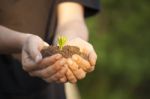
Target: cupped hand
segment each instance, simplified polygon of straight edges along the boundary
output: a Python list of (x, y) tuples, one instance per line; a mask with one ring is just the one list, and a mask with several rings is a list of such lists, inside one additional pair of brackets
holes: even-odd
[(42, 56), (40, 52), (44, 47), (49, 46), (46, 42), (45, 42), (39, 37), (35, 35), (32, 35), (28, 37), (25, 41), (23, 45), (22, 52), (22, 61), (23, 69), (26, 71), (30, 71), (38, 68), (36, 64), (40, 61), (42, 60)]
[(94, 70), (97, 58), (97, 56), (94, 50), (92, 45), (85, 41), (79, 38), (75, 38), (77, 39), (74, 39), (66, 43), (68, 44), (65, 45), (70, 45), (79, 47), (81, 52), (87, 55), (88, 56), (88, 60), (87, 60), (76, 54), (72, 56), (73, 57), (67, 59), (67, 68), (68, 68), (66, 73), (66, 77), (61, 77), (63, 78), (59, 79), (60, 82), (64, 82), (68, 81), (72, 83), (76, 83), (78, 79), (79, 80), (85, 78), (87, 72), (90, 72)]
[(30, 35), (32, 36), (29, 36), (26, 40), (23, 45), (22, 52), (22, 61), (23, 69), (27, 72), (32, 76), (37, 77), (39, 77), (43, 79), (48, 82), (56, 81), (61, 78), (62, 78), (63, 75), (64, 77), (67, 70), (66, 66), (65, 68), (66, 59), (61, 56), (63, 55), (57, 54), (53, 55), (49, 57), (44, 58), (43, 59), (41, 54), (40, 52), (42, 49), (48, 46), (50, 46), (39, 37), (34, 35)]
[(68, 42), (67, 41), (67, 45), (70, 45), (79, 47), (81, 52), (88, 56), (88, 60), (85, 59), (78, 55), (74, 55), (72, 56), (72, 60), (76, 62), (78, 66), (84, 70), (84, 71), (89, 72), (93, 71), (94, 70), (97, 58), (97, 55), (92, 45), (89, 43), (79, 38), (74, 38), (76, 39), (73, 39)]

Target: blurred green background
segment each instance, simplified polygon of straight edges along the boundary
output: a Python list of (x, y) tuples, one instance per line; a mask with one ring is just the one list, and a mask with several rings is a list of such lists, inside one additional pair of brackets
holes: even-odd
[(95, 71), (87, 75), (87, 77), (83, 80), (79, 81), (78, 85), (81, 93), (82, 99), (150, 99), (150, 42), (150, 0), (101, 0), (101, 13), (93, 17), (87, 19), (88, 27), (90, 31), (90, 41), (93, 45), (98, 55), (98, 59)]

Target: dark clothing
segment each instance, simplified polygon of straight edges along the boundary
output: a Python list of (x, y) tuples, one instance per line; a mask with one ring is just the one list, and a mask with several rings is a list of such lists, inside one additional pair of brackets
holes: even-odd
[[(85, 7), (85, 17), (95, 14), (98, 10), (99, 6), (98, 4), (99, 4), (97, 0), (0, 0), (0, 25), (2, 25), (15, 30), (18, 31), (26, 33), (30, 33), (38, 35), (44, 39), (51, 44), (55, 31), (55, 30), (57, 23), (56, 10), (57, 4), (62, 3), (60, 2), (65, 2), (69, 1), (76, 2), (83, 4)], [(20, 99), (30, 99), (30, 97), (34, 97), (32, 99), (47, 99), (49, 98), (44, 98), (44, 95), (45, 94), (49, 94), (49, 95), (45, 97), (51, 97), (48, 99), (65, 99), (64, 87), (63, 84), (56, 84), (54, 83), (48, 84), (39, 78), (35, 77), (31, 77), (24, 71), (22, 69), (21, 63), (13, 58), (11, 55), (4, 55), (0, 54), (0, 95), (0, 99), (6, 99), (1, 97), (5, 97), (11, 99), (18, 99), (16, 98), (9, 98), (17, 96)], [(27, 98), (25, 98), (21, 97), (23, 96)]]
[(56, 84), (50, 84), (45, 88), (43, 89), (38, 91), (31, 94), (24, 95), (20, 94), (7, 93), (3, 92), (0, 93), (0, 99), (66, 99), (65, 96), (63, 86), (60, 86)]

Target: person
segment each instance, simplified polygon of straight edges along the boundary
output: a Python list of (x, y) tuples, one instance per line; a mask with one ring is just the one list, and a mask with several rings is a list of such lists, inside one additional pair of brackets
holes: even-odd
[[(93, 71), (95, 66), (97, 56), (91, 44), (87, 42), (88, 38), (88, 30), (86, 26), (84, 18), (93, 15), (98, 12), (99, 8), (99, 4), (97, 0), (35, 0), (0, 0), (0, 68), (0, 99), (66, 99), (64, 88), (64, 83), (68, 82), (75, 83), (79, 80), (84, 78), (87, 73)], [(78, 55), (74, 55), (70, 58), (64, 58), (62, 55), (58, 54), (45, 58), (43, 58), (40, 52), (43, 48), (51, 44), (57, 45), (57, 37), (60, 35), (66, 36), (68, 39), (67, 45), (73, 45), (79, 47), (81, 51), (88, 55), (89, 61), (82, 58)]]

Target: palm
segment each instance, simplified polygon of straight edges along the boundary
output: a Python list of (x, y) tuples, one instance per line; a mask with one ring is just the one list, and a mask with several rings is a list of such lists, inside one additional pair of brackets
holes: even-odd
[(92, 45), (85, 41), (79, 38), (77, 38), (72, 40), (66, 43), (68, 44), (66, 45), (70, 45), (79, 47), (81, 52), (84, 53), (88, 55), (90, 51), (94, 50), (93, 49)]

